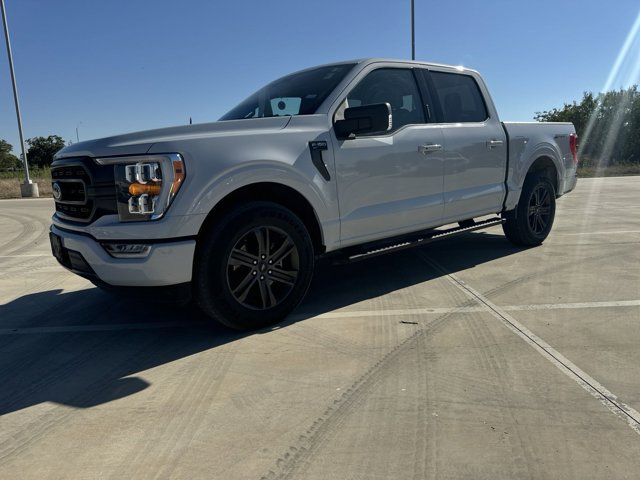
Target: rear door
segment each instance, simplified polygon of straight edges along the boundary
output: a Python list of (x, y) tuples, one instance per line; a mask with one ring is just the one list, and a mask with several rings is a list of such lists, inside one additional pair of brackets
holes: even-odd
[(485, 214), (499, 212), (502, 207), (505, 191), (504, 185), (507, 155), (506, 135), (495, 110), (487, 95), (480, 77), (474, 74), (440, 70), (434, 67), (424, 72), (423, 77), (433, 95), (436, 112), (436, 117), (443, 130), (445, 148), (444, 153), (444, 205), (443, 222), (458, 221)]

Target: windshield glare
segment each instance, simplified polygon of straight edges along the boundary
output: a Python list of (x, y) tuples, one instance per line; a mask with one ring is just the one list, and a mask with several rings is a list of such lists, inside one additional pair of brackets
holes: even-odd
[(223, 116), (219, 120), (231, 120), (266, 117), (314, 114), (319, 106), (354, 66), (354, 63), (321, 67), (285, 76), (269, 84), (250, 96)]

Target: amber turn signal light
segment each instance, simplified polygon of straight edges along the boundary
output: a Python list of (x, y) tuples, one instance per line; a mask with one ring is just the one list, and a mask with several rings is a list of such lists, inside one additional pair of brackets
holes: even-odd
[(175, 195), (180, 187), (183, 181), (185, 176), (184, 169), (182, 161), (175, 161), (174, 159), (173, 163), (174, 175), (174, 179), (172, 183), (171, 193)]
[(155, 196), (160, 194), (161, 188), (161, 183), (149, 183), (145, 184), (135, 183), (130, 183), (128, 190), (130, 195), (134, 196), (138, 196), (144, 194)]

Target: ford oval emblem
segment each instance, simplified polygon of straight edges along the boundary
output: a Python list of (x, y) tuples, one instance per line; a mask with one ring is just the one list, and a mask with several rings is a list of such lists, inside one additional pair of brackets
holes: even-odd
[(53, 196), (56, 201), (60, 200), (62, 196), (62, 191), (60, 186), (58, 182), (54, 182), (52, 185), (52, 190)]

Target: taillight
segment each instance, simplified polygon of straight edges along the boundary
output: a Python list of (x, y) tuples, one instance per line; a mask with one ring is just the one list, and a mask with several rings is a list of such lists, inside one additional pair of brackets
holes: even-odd
[(577, 134), (573, 133), (569, 135), (569, 142), (570, 150), (573, 158), (573, 162), (576, 166), (578, 162), (577, 149)]

